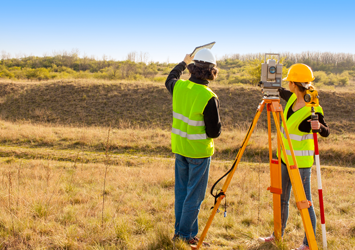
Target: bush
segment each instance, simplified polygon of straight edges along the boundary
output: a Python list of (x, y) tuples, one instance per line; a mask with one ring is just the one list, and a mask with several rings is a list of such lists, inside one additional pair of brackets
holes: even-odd
[(167, 75), (171, 72), (172, 68), (168, 67), (164, 69), (162, 73), (163, 75)]
[(326, 85), (345, 86), (349, 84), (350, 75), (348, 71), (345, 71), (341, 74), (335, 74), (331, 73), (327, 75), (325, 72), (321, 71), (315, 71), (314, 74), (315, 78), (314, 82), (316, 86), (321, 86), (322, 84)]
[(231, 77), (230, 81), (229, 79), (229, 84), (241, 83), (246, 84), (251, 83), (252, 81), (252, 79), (250, 77), (246, 76), (236, 75), (238, 76)]
[(158, 82), (165, 82), (167, 78), (165, 77), (155, 77), (154, 76), (153, 81)]
[(350, 76), (348, 71), (344, 71), (338, 78), (338, 81), (336, 85), (341, 86), (347, 86), (349, 84), (349, 80)]
[(0, 70), (0, 77), (12, 79), (11, 78), (15, 77), (14, 76), (14, 74), (8, 71), (10, 70), (6, 69), (6, 67), (1, 67)]
[(157, 66), (156, 64), (152, 63), (150, 63), (150, 64), (144, 67), (143, 70), (143, 76), (147, 78), (148, 77), (153, 77), (158, 73)]
[(88, 71), (80, 71), (74, 74), (74, 78), (79, 79), (87, 79), (92, 77), (92, 74)]
[(314, 83), (318, 83), (318, 85), (320, 85), (324, 84), (328, 81), (328, 77), (326, 73), (322, 71), (316, 71), (314, 72), (314, 76), (315, 78)]
[(338, 78), (337, 75), (331, 73), (331, 74), (328, 75), (328, 81), (324, 84), (329, 85), (334, 85), (338, 82)]
[(339, 80), (338, 85), (341, 86), (345, 86), (349, 84), (349, 78), (347, 77), (343, 77), (338, 79)]

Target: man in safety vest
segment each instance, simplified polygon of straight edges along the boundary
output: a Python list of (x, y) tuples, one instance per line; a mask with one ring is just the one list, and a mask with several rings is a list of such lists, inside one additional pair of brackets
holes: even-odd
[[(319, 134), (324, 137), (329, 136), (329, 129), (324, 119), (324, 115), (322, 106), (314, 107), (319, 120), (315, 120), (311, 121), (311, 107), (306, 106), (304, 98), (307, 89), (311, 87), (314, 79), (313, 72), (310, 67), (304, 64), (299, 63), (291, 66), (287, 76), (284, 80), (289, 82), (289, 91), (283, 88), (279, 90), (281, 98), (287, 102), (284, 112), (284, 116), (294, 152), (301, 177), (307, 200), (312, 203), (311, 192), (311, 170), (314, 160), (314, 143), (312, 130), (320, 130)], [(281, 207), (282, 236), (284, 233), (288, 217), (289, 207), (289, 202), (291, 190), (291, 183), (283, 154), (281, 155), (282, 163), (282, 184)], [(286, 153), (290, 165), (294, 165), (289, 146), (287, 142), (285, 131), (282, 124), (281, 131), (284, 135), (282, 136), (283, 144), (285, 145)], [(308, 208), (314, 232), (316, 234), (316, 217), (313, 205)], [(302, 245), (296, 250), (307, 250), (309, 248), (306, 236), (305, 235)], [(259, 238), (259, 242), (268, 242), (276, 240), (274, 235), (264, 238)]]
[[(213, 80), (217, 77), (218, 71), (216, 67), (216, 59), (209, 49), (202, 49), (196, 53), (195, 58), (186, 55), (184, 61), (178, 64), (170, 73), (165, 83), (166, 87), (173, 96), (173, 121), (171, 137), (172, 151), (176, 155), (175, 166), (175, 234), (173, 239), (179, 238), (192, 245), (198, 244), (198, 239), (196, 236), (198, 232), (198, 215), (201, 204), (204, 198), (207, 186), (211, 157), (214, 152), (214, 143), (212, 138), (217, 138), (221, 132), (221, 124), (219, 114), (219, 103), (217, 95), (208, 87), (209, 80)], [(190, 80), (180, 80), (181, 73), (187, 68), (191, 74)], [(193, 59), (194, 63), (190, 64)]]

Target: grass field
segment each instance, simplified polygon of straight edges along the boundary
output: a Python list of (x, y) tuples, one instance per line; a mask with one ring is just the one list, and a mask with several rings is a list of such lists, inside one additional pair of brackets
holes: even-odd
[[(171, 98), (161, 84), (96, 82), (79, 81), (56, 83), (2, 83), (0, 94), (0, 169), (1, 173), (0, 192), (0, 249), (190, 249), (183, 242), (177, 242), (174, 247), (172, 242), (174, 218), (174, 158), (170, 151)], [(212, 245), (211, 249), (287, 249), (300, 246), (303, 236), (302, 221), (292, 196), (288, 224), (283, 242), (276, 244), (258, 244), (257, 237), (269, 235), (273, 229), (272, 206), (272, 195), (266, 190), (270, 183), (264, 114), (252, 137), (227, 193), (227, 217), (223, 218), (224, 202), (221, 208), (222, 212), (216, 216), (206, 238)], [(354, 140), (355, 136), (355, 117), (350, 115), (355, 104), (355, 92), (338, 92), (327, 90), (321, 94), (327, 121), (331, 129), (331, 137), (320, 140), (323, 185), (328, 236), (328, 249), (355, 249), (355, 196), (352, 192), (355, 172)], [(256, 88), (215, 86), (217, 94), (222, 101), (221, 111), (223, 130), (221, 137), (216, 140), (216, 153), (212, 161), (208, 191), (212, 184), (229, 169), (244, 137), (259, 101), (260, 94)], [(199, 217), (201, 231), (209, 216), (213, 200), (207, 192)], [(312, 194), (318, 220), (319, 208), (315, 168), (312, 173)], [(320, 225), (319, 220), (317, 240), (321, 249)], [(154, 96), (154, 102), (145, 96)]]

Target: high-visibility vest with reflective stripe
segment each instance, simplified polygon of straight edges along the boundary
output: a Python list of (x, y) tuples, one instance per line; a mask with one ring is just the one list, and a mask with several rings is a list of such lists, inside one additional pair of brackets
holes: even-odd
[(213, 155), (214, 151), (214, 143), (212, 138), (208, 138), (206, 133), (203, 112), (209, 100), (213, 97), (218, 97), (211, 89), (204, 85), (194, 83), (188, 80), (178, 80), (175, 84), (173, 91), (173, 123), (171, 136), (172, 146), (172, 152), (191, 158), (204, 158)]
[[(303, 132), (299, 130), (299, 126), (302, 121), (311, 115), (311, 107), (305, 106), (295, 112), (287, 119), (287, 114), (292, 105), (297, 98), (296, 94), (292, 94), (287, 103), (284, 112), (284, 116), (288, 130), (297, 163), (298, 168), (308, 168), (312, 166), (314, 161), (314, 149), (313, 132), (307, 133)], [(281, 129), (283, 142), (285, 146), (287, 157), (290, 165), (294, 165), (294, 164), (284, 128), (282, 123)], [(319, 106), (315, 108), (315, 112), (323, 114), (323, 109)], [(283, 153), (281, 153), (281, 157), (284, 163), (286, 163)]]

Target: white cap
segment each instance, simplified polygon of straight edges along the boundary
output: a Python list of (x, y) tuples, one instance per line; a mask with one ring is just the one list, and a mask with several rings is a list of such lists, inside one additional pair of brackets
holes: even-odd
[(214, 55), (212, 53), (210, 49), (201, 49), (201, 50), (197, 52), (193, 60), (196, 61), (200, 61), (210, 63), (216, 65), (216, 59)]
[(304, 82), (301, 83), (304, 88), (308, 89), (312, 86), (312, 82), (308, 83), (302, 83)]

